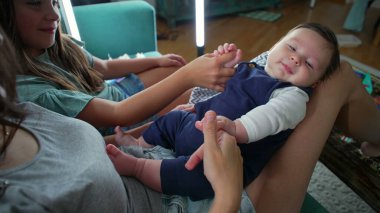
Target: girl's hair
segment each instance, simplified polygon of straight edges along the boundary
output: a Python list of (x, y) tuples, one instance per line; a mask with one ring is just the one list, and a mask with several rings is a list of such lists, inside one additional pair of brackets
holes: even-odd
[(69, 81), (67, 78), (57, 73), (49, 66), (31, 57), (25, 52), (25, 48), (20, 37), (17, 32), (15, 21), (15, 12), (13, 0), (0, 0), (0, 23), (4, 28), (8, 36), (13, 43), (16, 49), (16, 53), (20, 60), (22, 68), (24, 74), (28, 74), (38, 76), (60, 85), (63, 89), (90, 92), (96, 92), (103, 89), (103, 83), (102, 74), (91, 67), (80, 47), (75, 44), (68, 36), (61, 33), (61, 27), (58, 27), (55, 37), (55, 43), (47, 49), (47, 53), (54, 64), (66, 70), (72, 74), (77, 82), (77, 83)]
[(312, 30), (317, 33), (325, 39), (330, 45), (330, 47), (332, 51), (332, 56), (330, 60), (330, 62), (324, 74), (321, 79), (321, 80), (325, 80), (326, 79), (336, 70), (340, 67), (340, 54), (337, 39), (333, 31), (327, 27), (318, 23), (303, 23), (298, 25), (289, 31), (290, 32), (294, 31), (294, 30), (302, 28), (306, 28)]
[[(21, 69), (18, 62), (14, 49), (9, 40), (6, 36), (2, 28), (0, 26), (0, 125), (2, 125), (2, 132), (0, 132), (4, 141), (3, 145), (0, 149), (0, 156), (4, 156), (5, 151), (7, 147), (11, 141), (16, 131), (19, 127), (21, 123), (25, 116), (25, 114), (20, 108), (16, 106), (15, 73)], [(12, 131), (8, 135), (6, 131), (5, 126), (13, 126)], [(9, 119), (12, 119), (12, 123)]]

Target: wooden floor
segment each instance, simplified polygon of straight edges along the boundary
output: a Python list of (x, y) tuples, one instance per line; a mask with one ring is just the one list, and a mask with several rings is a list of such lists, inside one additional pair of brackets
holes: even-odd
[[(260, 21), (235, 15), (224, 16), (209, 18), (206, 21), (206, 40), (205, 51), (209, 52), (213, 50), (220, 44), (227, 42), (233, 42), (244, 51), (244, 60), (248, 60), (262, 52), (267, 50), (290, 29), (300, 23), (305, 22), (318, 22), (328, 26), (337, 34), (354, 34), (362, 40), (362, 45), (354, 48), (341, 48), (340, 53), (344, 55), (380, 70), (380, 46), (376, 46), (372, 45), (375, 21), (380, 17), (380, 9), (374, 8), (370, 8), (366, 15), (364, 29), (360, 32), (354, 32), (343, 29), (343, 25), (346, 17), (351, 7), (350, 4), (343, 4), (344, 0), (318, 0), (313, 10), (309, 6), (309, 1), (299, 0), (282, 0), (282, 7), (269, 9), (275, 12), (281, 12), (283, 15), (280, 19), (274, 22), (268, 22)], [(169, 29), (164, 19), (158, 18), (157, 23), (158, 35), (168, 35), (168, 39), (158, 39), (158, 48), (161, 53), (176, 53), (182, 55), (185, 59), (189, 61), (196, 57), (194, 21), (179, 22), (174, 29)]]

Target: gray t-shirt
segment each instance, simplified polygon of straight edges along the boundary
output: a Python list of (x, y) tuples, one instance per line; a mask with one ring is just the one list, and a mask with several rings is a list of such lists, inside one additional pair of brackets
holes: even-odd
[[(56, 212), (71, 213), (78, 212), (82, 213), (89, 212), (93, 213), (152, 212), (176, 213), (181, 212), (207, 212), (212, 199), (194, 202), (187, 198), (175, 195), (169, 196), (153, 191), (142, 184), (134, 178), (126, 177), (121, 178), (115, 170), (105, 151), (105, 146), (103, 138), (96, 129), (87, 123), (80, 120), (64, 116), (41, 107), (30, 102), (20, 104), (28, 114), (21, 126), (32, 134), (38, 140), (39, 150), (34, 159), (29, 162), (11, 169), (0, 170), (0, 213), (11, 212)], [(153, 148), (134, 151), (123, 149), (122, 150), (136, 156), (154, 159), (173, 158), (173, 152), (158, 146)], [(252, 213), (253, 208), (246, 194), (243, 194), (241, 208), (238, 212)], [(1, 185), (7, 182), (5, 190)]]
[[(7, 180), (8, 185), (0, 199), (0, 212), (92, 212), (126, 212), (135, 208), (135, 200), (150, 193), (145, 191), (138, 193), (133, 198), (133, 194), (129, 195), (125, 192), (135, 193), (133, 189), (137, 187), (141, 190), (140, 184), (129, 181), (130, 186), (124, 187), (123, 182), (106, 154), (104, 140), (97, 130), (85, 122), (55, 113), (31, 103), (19, 104), (29, 113), (22, 123), (22, 128), (30, 132), (38, 140), (39, 150), (34, 159), (23, 165), (10, 169), (0, 170), (0, 184)], [(158, 209), (161, 203), (159, 195), (153, 195), (159, 204)]]

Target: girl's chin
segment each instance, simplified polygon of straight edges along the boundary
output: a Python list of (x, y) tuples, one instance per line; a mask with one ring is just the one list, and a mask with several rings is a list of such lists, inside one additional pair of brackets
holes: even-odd
[(30, 49), (26, 50), (27, 54), (33, 57), (36, 57), (44, 53), (46, 48), (42, 49)]

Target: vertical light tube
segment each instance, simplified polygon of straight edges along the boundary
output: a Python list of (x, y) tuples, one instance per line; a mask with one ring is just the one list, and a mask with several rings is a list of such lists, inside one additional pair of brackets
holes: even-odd
[(195, 22), (196, 28), (196, 40), (197, 52), (198, 56), (203, 55), (204, 53), (205, 38), (204, 27), (204, 0), (195, 0), (195, 16), (196, 24)]
[(66, 27), (66, 29), (67, 33), (71, 35), (73, 37), (78, 40), (81, 40), (80, 35), (75, 18), (72, 6), (70, 0), (59, 0), (62, 11), (61, 12), (62, 16), (62, 20), (63, 20)]

